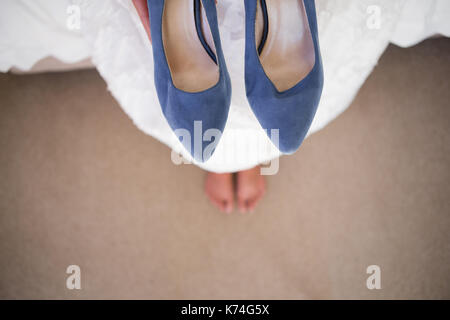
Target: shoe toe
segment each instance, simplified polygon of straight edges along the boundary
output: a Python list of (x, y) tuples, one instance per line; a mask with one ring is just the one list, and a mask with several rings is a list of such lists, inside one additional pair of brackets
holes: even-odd
[(264, 97), (258, 101), (252, 103), (253, 110), (261, 125), (266, 131), (273, 144), (284, 154), (292, 154), (299, 148), (307, 134), (316, 112), (318, 101), (305, 100), (303, 95), (299, 95), (281, 99), (274, 97)]
[(211, 92), (192, 94), (170, 94), (166, 106), (163, 112), (170, 126), (181, 142), (186, 150), (191, 154), (195, 161), (200, 162), (205, 162), (210, 159), (214, 152), (223, 132), (227, 119), (229, 107), (229, 99), (226, 95), (220, 94), (211, 89)]

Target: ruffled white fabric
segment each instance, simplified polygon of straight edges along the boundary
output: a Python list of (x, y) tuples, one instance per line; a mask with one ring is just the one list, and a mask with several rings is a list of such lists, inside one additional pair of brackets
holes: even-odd
[[(108, 85), (109, 89), (138, 128), (189, 158), (165, 121), (159, 106), (154, 87), (151, 45), (130, 0), (73, 0), (81, 9), (81, 30), (84, 40), (77, 34), (64, 28), (66, 13), (65, 8), (55, 9), (55, 0), (3, 0), (0, 26), (2, 35), (6, 32), (0, 43), (0, 70), (4, 71), (15, 65), (26, 69), (45, 55), (53, 55), (65, 61), (81, 60), (89, 55)], [(325, 73), (325, 85), (322, 100), (309, 134), (321, 129), (347, 108), (391, 41), (403, 46), (412, 45), (434, 34), (450, 35), (450, 0), (316, 0), (318, 12), (319, 30)], [(241, 170), (278, 157), (279, 153), (271, 144), (252, 113), (245, 96), (244, 77), (245, 13), (242, 0), (219, 0), (218, 8), (221, 37), (233, 86), (232, 103), (228, 122), (220, 144), (212, 158), (206, 163), (197, 165), (210, 171), (225, 172)], [(71, 0), (60, 0), (58, 7), (66, 7)], [(34, 9), (26, 14), (17, 12), (29, 8)]]
[(67, 27), (67, 10), (70, 4), (70, 0), (0, 0), (0, 72), (5, 72), (14, 67), (26, 71), (31, 69), (36, 62), (48, 56), (52, 56), (66, 63), (76, 63), (91, 56), (91, 49), (82, 33), (76, 30), (71, 31)]

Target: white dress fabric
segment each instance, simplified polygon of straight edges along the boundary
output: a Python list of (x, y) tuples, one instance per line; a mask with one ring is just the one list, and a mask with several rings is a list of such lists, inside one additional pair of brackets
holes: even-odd
[[(131, 0), (2, 0), (0, 7), (0, 71), (6, 72), (13, 66), (27, 71), (36, 62), (46, 56), (54, 56), (65, 62), (74, 62), (90, 57), (107, 84), (110, 91), (138, 128), (190, 159), (166, 122), (160, 109), (154, 86), (152, 49)], [(390, 42), (403, 46), (411, 46), (435, 34), (450, 36), (450, 0), (316, 0), (321, 48), (325, 73), (325, 84), (322, 99), (309, 134), (321, 129), (334, 119), (348, 107)], [(228, 121), (220, 143), (213, 157), (207, 163), (195, 164), (207, 170), (218, 172), (231, 172), (246, 169), (278, 157), (279, 153), (269, 140), (252, 113), (245, 96), (244, 78), (245, 16), (243, 0), (218, 0), (219, 24), (224, 51), (233, 86), (233, 96)], [(68, 14), (67, 8), (71, 5), (80, 6), (81, 30), (68, 30), (67, 25)]]

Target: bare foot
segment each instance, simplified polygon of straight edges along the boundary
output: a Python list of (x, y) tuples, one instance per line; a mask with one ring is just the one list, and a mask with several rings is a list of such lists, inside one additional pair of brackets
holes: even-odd
[(260, 167), (258, 166), (253, 169), (237, 172), (237, 197), (238, 207), (241, 213), (251, 212), (255, 209), (257, 204), (265, 193), (266, 187), (265, 179), (260, 173)]
[(205, 191), (208, 197), (212, 203), (222, 211), (227, 213), (231, 213), (233, 209), (234, 200), (233, 179), (233, 175), (230, 173), (220, 174), (208, 172), (206, 179), (205, 186)]

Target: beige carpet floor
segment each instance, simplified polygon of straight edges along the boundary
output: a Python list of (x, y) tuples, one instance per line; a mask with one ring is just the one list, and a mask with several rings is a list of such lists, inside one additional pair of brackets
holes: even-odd
[[(266, 299), (333, 298), (393, 299), (400, 298), (450, 298), (450, 40), (434, 39), (408, 49), (390, 47), (350, 108), (324, 130), (310, 137), (295, 155), (281, 159), (279, 174), (268, 178), (268, 193), (254, 214), (227, 216), (218, 212), (208, 202), (202, 191), (205, 172), (191, 165), (177, 166), (171, 163), (169, 149), (136, 128), (107, 91), (105, 84), (96, 71), (27, 75), (0, 74), (0, 298), (69, 298), (154, 298), (171, 299), (262, 298)], [(67, 290), (66, 285), (66, 267), (73, 264), (81, 266), (81, 290)], [(370, 265), (381, 266), (381, 290), (367, 290), (365, 269)]]

